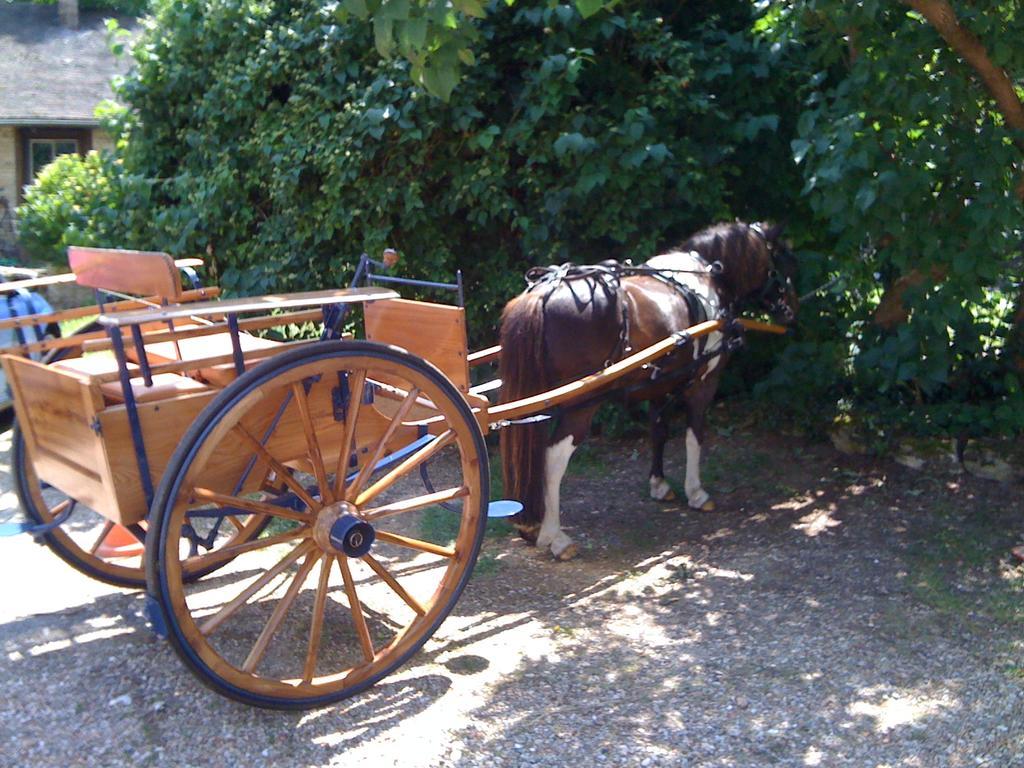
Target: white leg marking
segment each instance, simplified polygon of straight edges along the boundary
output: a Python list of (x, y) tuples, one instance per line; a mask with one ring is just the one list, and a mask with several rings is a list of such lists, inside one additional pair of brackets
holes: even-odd
[(572, 541), (560, 528), (560, 485), (575, 447), (571, 434), (558, 443), (548, 447), (545, 456), (545, 514), (537, 540), (537, 547), (549, 547), (555, 557), (562, 558), (573, 545)]
[(649, 478), (650, 486), (650, 492), (651, 498), (659, 501), (669, 499), (673, 494), (672, 488), (663, 477), (657, 477), (653, 475)]
[[(713, 332), (708, 335), (705, 350), (708, 351), (717, 349), (722, 342), (722, 334), (717, 332)], [(715, 369), (721, 360), (721, 355), (717, 355), (708, 359), (706, 369), (704, 373), (701, 377), (702, 381), (708, 377)]]
[(693, 430), (688, 428), (686, 434), (686, 466), (685, 489), (689, 506), (696, 509), (700, 509), (710, 500), (710, 496), (701, 486), (699, 467), (701, 452), (700, 444)]

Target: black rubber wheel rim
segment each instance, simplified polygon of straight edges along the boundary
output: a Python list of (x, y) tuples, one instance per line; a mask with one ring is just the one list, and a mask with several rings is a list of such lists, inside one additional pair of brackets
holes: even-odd
[[(185, 434), (158, 488), (151, 516), (151, 544), (146, 553), (148, 585), (174, 650), (203, 683), (222, 694), (251, 705), (281, 709), (301, 709), (329, 704), (365, 690), (415, 655), (450, 613), (470, 577), (485, 531), (489, 467), (482, 433), (464, 397), (436, 367), (395, 347), (360, 341), (332, 341), (282, 353), (246, 372), (216, 397)], [(230, 569), (190, 585), (180, 576), (186, 566), (178, 533), (183, 515), (237, 509), (239, 504), (267, 515), (286, 514), (291, 528), (270, 527), (267, 536), (240, 553)], [(351, 492), (351, 500), (369, 499), (349, 512), (379, 525), (371, 554), (353, 559), (321, 543), (317, 530)], [(377, 472), (371, 472), (377, 452), (395, 450), (377, 438), (364, 440), (363, 424), (392, 426), (394, 436), (420, 430), (408, 456)], [(452, 487), (432, 495), (415, 489), (401, 468), (425, 456), (441, 465)], [(436, 542), (419, 533), (449, 512), (436, 512), (435, 499), (462, 505), (451, 533), (432, 533)], [(249, 446), (257, 424), (269, 424), (264, 451), (236, 457), (230, 448), (239, 437)], [(232, 496), (203, 485), (212, 481), (246, 489), (244, 479), (262, 490)], [(295, 446), (303, 430), (306, 436), (299, 459), (289, 454), (273, 466), (267, 456)], [(343, 382), (350, 395), (343, 414), (329, 414)], [(306, 491), (307, 501), (285, 508), (280, 500), (297, 489)], [(392, 525), (415, 529), (414, 537), (393, 532)], [(350, 421), (356, 438), (342, 451)], [(233, 462), (247, 471), (222, 469)], [(264, 469), (251, 475), (254, 464)]]

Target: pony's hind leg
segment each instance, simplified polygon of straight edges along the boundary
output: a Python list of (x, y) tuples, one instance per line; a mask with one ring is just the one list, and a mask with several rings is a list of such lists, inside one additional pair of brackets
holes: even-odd
[(592, 419), (597, 409), (595, 405), (563, 413), (545, 452), (544, 491), (544, 516), (536, 544), (540, 547), (548, 548), (554, 557), (560, 560), (569, 560), (579, 553), (574, 542), (561, 528), (560, 515), (560, 487), (572, 455), (588, 434)]
[(649, 481), (651, 498), (661, 501), (670, 501), (676, 498), (675, 492), (665, 479), (663, 462), (664, 448), (668, 438), (669, 432), (667, 417), (665, 413), (666, 399), (662, 398), (657, 400), (652, 400), (649, 405), (650, 435), (652, 451), (652, 460)]
[(568, 535), (560, 527), (560, 486), (572, 455), (576, 447), (573, 435), (569, 434), (547, 447), (545, 457), (544, 491), (545, 501), (545, 514), (536, 542), (537, 546), (550, 549), (553, 556), (560, 560), (569, 560), (577, 554), (576, 546)]
[(688, 397), (686, 403), (688, 425), (685, 438), (686, 452), (686, 471), (684, 487), (689, 507), (707, 512), (714, 511), (715, 505), (710, 496), (703, 488), (700, 476), (700, 463), (705, 431), (706, 414), (713, 392), (711, 388), (711, 394), (695, 392), (693, 397)]

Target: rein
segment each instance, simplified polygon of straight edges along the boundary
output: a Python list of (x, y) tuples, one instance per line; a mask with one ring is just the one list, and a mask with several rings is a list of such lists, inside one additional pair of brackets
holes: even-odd
[(839, 282), (841, 278), (840, 276), (835, 276), (818, 287), (800, 296), (798, 300), (801, 304), (807, 300), (829, 289)]

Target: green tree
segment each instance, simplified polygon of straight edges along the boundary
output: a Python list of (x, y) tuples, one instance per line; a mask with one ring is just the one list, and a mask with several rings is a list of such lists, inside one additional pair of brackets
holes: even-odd
[(1013, 326), (1012, 297), (1020, 291), (1022, 222), (1021, 149), (1024, 145), (1024, 115), (1011, 73), (1024, 73), (1024, 53), (1018, 44), (1024, 25), (1015, 3), (957, 4), (956, 9), (944, 0), (913, 0), (903, 3), (815, 1), (776, 6), (771, 26), (773, 33), (799, 39), (816, 71), (792, 148), (805, 176), (804, 194), (824, 232), (817, 238), (832, 249), (831, 269), (844, 275), (848, 292), (827, 313), (834, 320), (826, 332), (847, 342), (855, 379), (854, 400), (882, 409), (883, 421), (908, 413), (918, 427), (966, 434), (1024, 427), (1019, 378), (1003, 351)]
[[(375, 25), (315, 2), (190, 1), (156, 3), (152, 20), (134, 50), (136, 68), (119, 89), (128, 109), (120, 117), (126, 167), (153, 182), (154, 194), (149, 224), (152, 244), (176, 253), (212, 253), (228, 289), (244, 293), (346, 283), (354, 255), (391, 245), (406, 252), (405, 270), (416, 277), (450, 277), (456, 267), (465, 271), (478, 332), (491, 335), (485, 323), (521, 285), (520, 275), (528, 265), (554, 260), (644, 256), (716, 218), (774, 216), (792, 205), (786, 187), (797, 179), (782, 138), (796, 120), (785, 47), (763, 44), (752, 32), (746, 3), (707, 4), (637, 3), (584, 18), (571, 4), (491, 3), (487, 17), (474, 21), (474, 62), (447, 103), (423, 93), (412, 73), (416, 65), (401, 56), (383, 60), (374, 49)], [(778, 146), (774, 156), (760, 151), (766, 139)]]

